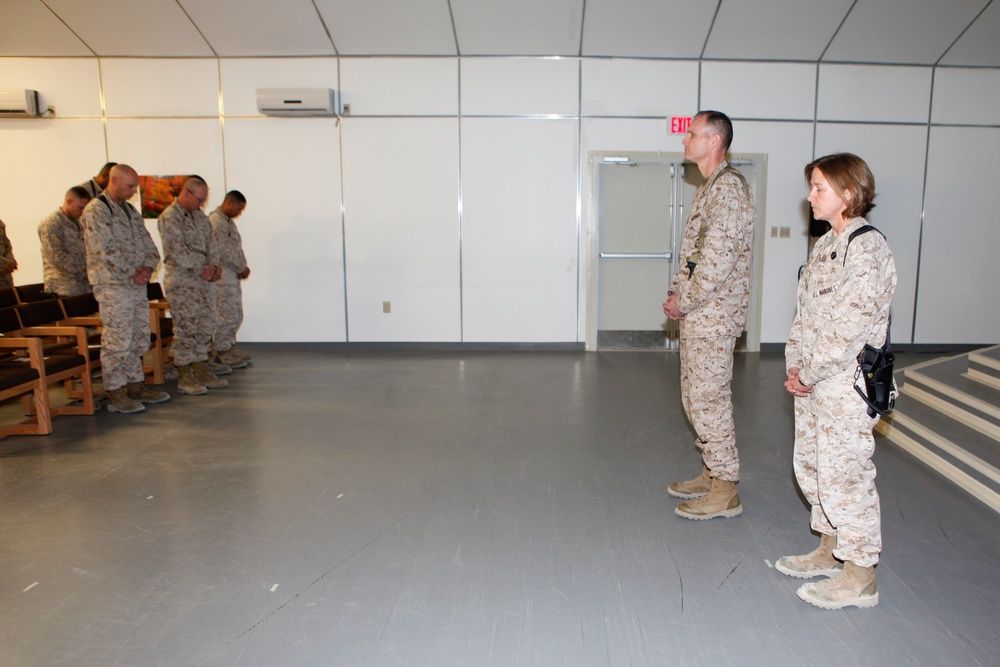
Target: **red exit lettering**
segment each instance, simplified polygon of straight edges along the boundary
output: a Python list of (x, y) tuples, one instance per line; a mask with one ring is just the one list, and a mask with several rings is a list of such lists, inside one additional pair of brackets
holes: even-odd
[(671, 133), (674, 134), (683, 134), (687, 132), (693, 117), (672, 117), (670, 121)]

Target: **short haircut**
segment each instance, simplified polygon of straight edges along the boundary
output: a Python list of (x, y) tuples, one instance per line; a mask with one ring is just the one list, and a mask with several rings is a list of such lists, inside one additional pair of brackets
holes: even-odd
[(182, 184), (182, 188), (189, 186), (191, 184), (207, 187), (207, 183), (204, 179), (197, 175), (190, 175), (184, 180)]
[(245, 197), (240, 191), (236, 190), (232, 190), (225, 195), (224, 202), (231, 202), (243, 204), (246, 204), (247, 201)]
[[(843, 217), (849, 219), (866, 216), (875, 206), (874, 199), (876, 195), (874, 177), (865, 161), (856, 155), (849, 153), (836, 153), (818, 158), (807, 165), (804, 171), (807, 183), (811, 184), (813, 169), (819, 169), (846, 206)], [(852, 198), (848, 201), (842, 194), (845, 190), (849, 192)]]
[(72, 196), (78, 199), (85, 200), (91, 199), (91, 195), (84, 187), (80, 186), (75, 186), (66, 191), (66, 197)]
[(109, 174), (112, 168), (119, 163), (113, 162), (108, 162), (100, 169), (99, 175), (104, 175)]
[(706, 123), (712, 132), (720, 136), (722, 147), (724, 152), (728, 152), (732, 142), (733, 136), (733, 127), (730, 118), (724, 113), (712, 110), (704, 110), (697, 113), (695, 118), (703, 118)]

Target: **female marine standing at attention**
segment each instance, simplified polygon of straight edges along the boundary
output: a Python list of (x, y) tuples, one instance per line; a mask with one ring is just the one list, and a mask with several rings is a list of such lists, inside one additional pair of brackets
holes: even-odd
[(821, 535), (820, 547), (807, 555), (781, 557), (775, 568), (791, 577), (810, 578), (826, 574), (830, 579), (801, 585), (796, 594), (808, 603), (830, 610), (849, 606), (872, 607), (879, 603), (874, 571), (881, 549), (880, 510), (872, 458), (875, 446), (872, 430), (879, 417), (869, 415), (868, 407), (855, 388), (858, 356), (867, 343), (879, 348), (887, 337), (890, 305), (897, 279), (892, 254), (883, 236), (872, 228), (853, 234), (868, 224), (864, 218), (874, 206), (874, 179), (865, 161), (853, 154), (841, 153), (818, 158), (804, 169), (810, 189), (808, 198), (815, 218), (828, 221), (833, 229), (818, 240), (798, 284), (797, 309), (786, 348), (787, 390), (795, 396), (795, 438), (793, 464), (798, 485), (811, 507), (811, 527)]

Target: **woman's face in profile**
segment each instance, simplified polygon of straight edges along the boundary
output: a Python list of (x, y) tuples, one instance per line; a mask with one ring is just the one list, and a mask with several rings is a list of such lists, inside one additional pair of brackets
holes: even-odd
[(849, 199), (850, 193), (845, 191), (842, 195), (835, 190), (819, 168), (814, 168), (810, 181), (810, 191), (807, 199), (811, 205), (814, 218), (832, 223), (842, 221), (842, 215), (847, 206), (842, 196)]

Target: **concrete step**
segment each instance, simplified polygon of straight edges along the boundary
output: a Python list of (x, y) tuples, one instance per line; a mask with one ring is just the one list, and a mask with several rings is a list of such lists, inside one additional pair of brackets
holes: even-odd
[[(901, 392), (893, 414), (878, 423), (876, 431), (941, 474), (1000, 514), (1000, 385), (1000, 346), (973, 353), (938, 359), (902, 369), (896, 373)], [(971, 373), (973, 369), (987, 377), (986, 383)], [(991, 380), (993, 373), (984, 369), (994, 369), (998, 381), (995, 385)]]

